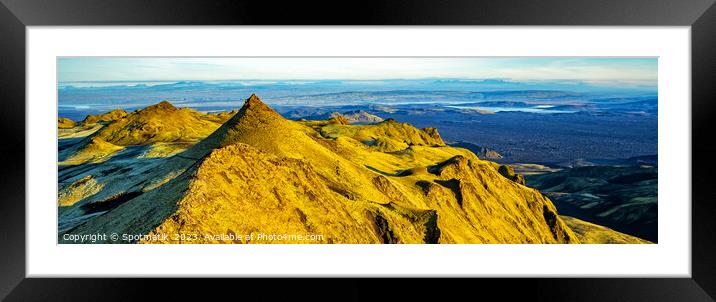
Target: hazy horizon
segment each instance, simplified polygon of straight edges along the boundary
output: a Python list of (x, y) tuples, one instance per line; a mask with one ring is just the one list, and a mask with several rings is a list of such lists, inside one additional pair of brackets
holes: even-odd
[(58, 83), (103, 82), (162, 82), (185, 81), (324, 81), (329, 80), (352, 81), (423, 80), (500, 80), (520, 82), (571, 81), (587, 83), (645, 86), (656, 86), (658, 58), (545, 58), (333, 58), (142, 58), (80, 57), (80, 58), (58, 58)]

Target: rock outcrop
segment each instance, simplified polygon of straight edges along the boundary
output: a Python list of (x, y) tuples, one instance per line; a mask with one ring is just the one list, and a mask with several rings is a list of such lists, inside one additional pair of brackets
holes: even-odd
[(336, 112), (332, 113), (329, 117), (331, 118), (338, 115), (342, 116), (351, 124), (370, 124), (382, 122), (384, 119), (376, 115), (367, 112), (362, 110), (357, 110), (341, 113)]
[(525, 180), (524, 176), (521, 175), (516, 173), (515, 172), (512, 166), (508, 165), (501, 165), (498, 169), (499, 173), (506, 178), (511, 180), (522, 185), (525, 185)]
[(107, 113), (95, 115), (89, 115), (83, 120), (79, 123), (85, 126), (96, 123), (102, 122), (106, 123), (115, 121), (125, 117), (129, 114), (121, 109), (116, 109)]
[(68, 118), (59, 118), (58, 121), (58, 128), (61, 129), (69, 129), (77, 126), (77, 123), (72, 120)]

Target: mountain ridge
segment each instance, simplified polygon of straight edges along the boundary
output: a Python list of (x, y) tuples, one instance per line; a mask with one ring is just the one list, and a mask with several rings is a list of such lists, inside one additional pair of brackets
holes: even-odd
[[(320, 121), (292, 121), (286, 119), (265, 104), (255, 95), (251, 95), (234, 115), (211, 133), (184, 151), (165, 158), (152, 159), (151, 166), (142, 166), (127, 179), (116, 179), (124, 174), (92, 174), (93, 183), (74, 175), (68, 187), (78, 188), (85, 184), (92, 184), (84, 191), (95, 192), (62, 209), (60, 221), (72, 219), (80, 223), (67, 224), (60, 233), (73, 234), (108, 232), (152, 235), (169, 234), (240, 234), (275, 233), (322, 234), (322, 239), (311, 242), (289, 240), (283, 243), (579, 243), (578, 237), (559, 216), (553, 203), (538, 191), (499, 173), (500, 164), (482, 160), (466, 149), (446, 146), (435, 128), (418, 129), (391, 119), (372, 125), (346, 125)], [(246, 241), (226, 242), (211, 236), (188, 242), (180, 238), (129, 241), (144, 243), (251, 243)], [(156, 109), (172, 111), (182, 110), (161, 105)], [(375, 141), (387, 142), (391, 148), (380, 147)]]

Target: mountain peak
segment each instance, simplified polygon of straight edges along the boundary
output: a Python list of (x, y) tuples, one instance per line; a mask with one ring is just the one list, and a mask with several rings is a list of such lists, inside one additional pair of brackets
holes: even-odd
[(281, 116), (262, 101), (259, 97), (253, 94), (248, 98), (247, 98), (243, 106), (235, 116), (236, 119), (250, 119), (256, 119), (265, 121), (277, 118), (283, 120), (283, 117)]
[(252, 95), (248, 98), (247, 98), (242, 108), (248, 108), (246, 109), (253, 108), (265, 108), (270, 110), (270, 109), (259, 97), (254, 94), (250, 94)]
[(143, 109), (143, 111), (166, 110), (170, 110), (172, 111), (177, 110), (177, 108), (169, 102), (165, 100), (162, 101), (154, 105), (149, 106)]
[(222, 146), (238, 143), (244, 143), (255, 146), (271, 143), (276, 143), (284, 141), (281, 137), (286, 136), (291, 128), (291, 123), (272, 109), (253, 93), (245, 102), (241, 109), (228, 120), (216, 131), (189, 150), (185, 154), (196, 157), (204, 156), (213, 150)]

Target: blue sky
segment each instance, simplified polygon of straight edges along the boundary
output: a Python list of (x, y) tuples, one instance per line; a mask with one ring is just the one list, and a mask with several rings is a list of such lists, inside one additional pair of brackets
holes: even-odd
[(165, 81), (188, 80), (364, 80), (438, 78), (463, 79), (509, 79), (519, 81), (543, 81), (560, 80), (605, 83), (615, 82), (625, 84), (656, 86), (657, 78), (657, 58), (578, 58), (574, 57), (558, 58), (531, 58), (527, 57), (517, 58), (136, 58), (89, 57), (85, 58), (58, 58), (58, 79), (60, 83), (87, 81)]

